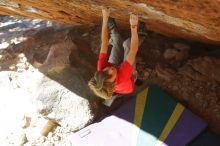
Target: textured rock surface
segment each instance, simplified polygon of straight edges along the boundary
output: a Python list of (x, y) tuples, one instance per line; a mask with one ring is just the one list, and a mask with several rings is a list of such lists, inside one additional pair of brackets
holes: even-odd
[(150, 30), (152, 30), (169, 36), (182, 38), (206, 42), (211, 43), (215, 43), (220, 44), (220, 0), (195, 0), (191, 1), (183, 0), (180, 1), (172, 0), (157, 1), (153, 0), (105, 0), (101, 1), (95, 0), (88, 0), (84, 1), (80, 0), (69, 1), (65, 0), (61, 1), (53, 0), (41, 0), (37, 1), (33, 0), (9, 0), (0, 0), (0, 14), (7, 15), (23, 16), (28, 17), (40, 18), (55, 21), (61, 23), (78, 24), (91, 25), (100, 24), (101, 18), (100, 7), (103, 6), (111, 7), (113, 11), (112, 15), (119, 21), (122, 26), (128, 26), (128, 17), (130, 12), (138, 13), (141, 19), (141, 20), (146, 22)]
[[(16, 145), (20, 145), (20, 143), (25, 143), (26, 138), (30, 144), (42, 139), (42, 133), (45, 133), (50, 132), (50, 126), (48, 131), (44, 131), (46, 123), (42, 123), (41, 120), (44, 121), (50, 120), (59, 125), (61, 132), (68, 132), (80, 129), (92, 122), (97, 115), (98, 109), (97, 100), (87, 86), (87, 81), (95, 70), (95, 58), (84, 41), (79, 49), (78, 46), (79, 40), (75, 45), (75, 37), (82, 35), (76, 27), (76, 34), (71, 31), (74, 27), (59, 26), (59, 25), (47, 27), (47, 21), (20, 19), (4, 16), (6, 17), (0, 17), (2, 27), (0, 29), (4, 33), (0, 38), (1, 42), (8, 42), (9, 48), (0, 50), (0, 90), (1, 94), (0, 99), (0, 116), (4, 119), (0, 127), (1, 133), (0, 143), (4, 145), (8, 143), (13, 143)], [(21, 36), (31, 36), (32, 37), (28, 37), (17, 44), (12, 41)], [(38, 30), (30, 30), (25, 28), (33, 28), (37, 25), (39, 25)], [(12, 33), (6, 33), (10, 30), (8, 29), (16, 31)], [(71, 67), (70, 61), (75, 63)], [(32, 65), (40, 67), (36, 69)], [(8, 136), (11, 139), (5, 141)], [(18, 129), (13, 131), (14, 126)], [(94, 61), (90, 61), (92, 57)], [(9, 22), (15, 25), (8, 24)], [(47, 144), (39, 144), (42, 145), (49, 145)], [(24, 26), (19, 24), (26, 24)], [(5, 126), (7, 122), (9, 124)]]
[[(69, 57), (72, 54), (73, 59), (77, 59), (77, 55), (84, 49), (79, 49), (74, 43), (69, 35), (68, 35), (61, 40), (57, 40), (54, 44), (50, 46), (48, 55), (43, 64), (39, 69), (43, 74), (37, 73), (34, 80), (35, 90), (35, 99), (37, 107), (38, 112), (42, 115), (56, 122), (70, 131), (75, 131), (80, 129), (84, 127), (93, 121), (96, 114), (96, 109), (94, 107), (96, 100), (91, 100), (94, 95), (90, 91), (87, 85), (87, 81), (90, 75), (95, 69), (95, 67), (78, 68), (75, 66), (70, 66)], [(84, 66), (86, 63), (92, 65), (81, 57), (76, 63), (77, 65)], [(66, 34), (66, 30), (62, 33)]]
[[(74, 131), (82, 128), (89, 123), (93, 121), (94, 117), (94, 114), (91, 108), (90, 101), (86, 98), (89, 98), (87, 92), (81, 92), (80, 96), (79, 94), (80, 90), (85, 90), (86, 85), (81, 84), (79, 83), (85, 81), (79, 76), (81, 75), (76, 76), (76, 72), (78, 71), (67, 67), (62, 71), (58, 72), (55, 76), (63, 80), (63, 81), (67, 79), (68, 79), (69, 83), (69, 85), (72, 84), (72, 89), (78, 91), (78, 93), (75, 93), (70, 90), (61, 84), (57, 81), (52, 80), (42, 74), (37, 80), (39, 81), (37, 87), (36, 92), (37, 90), (36, 104), (37, 102), (37, 108), (39, 112), (42, 115), (50, 119), (54, 120), (59, 124), (71, 131)], [(75, 78), (72, 77), (75, 76)]]
[[(43, 64), (39, 69), (39, 70), (45, 74), (37, 75), (38, 76), (36, 89), (37, 93), (36, 95), (37, 107), (40, 113), (44, 116), (50, 119), (54, 120), (59, 124), (71, 131), (75, 131), (81, 129), (86, 125), (93, 121), (95, 114), (92, 105), (94, 105), (90, 99), (93, 97), (87, 85), (87, 81), (90, 76), (84, 73), (88, 73), (91, 68), (78, 68), (70, 66), (69, 57), (71, 53), (77, 55), (78, 49), (71, 39), (67, 37), (61, 41), (57, 41), (55, 44), (51, 45), (50, 50), (46, 59)], [(82, 65), (83, 58), (81, 58), (81, 62), (79, 61), (76, 63)], [(93, 66), (92, 71), (96, 70)], [(43, 75), (46, 74), (47, 76)]]

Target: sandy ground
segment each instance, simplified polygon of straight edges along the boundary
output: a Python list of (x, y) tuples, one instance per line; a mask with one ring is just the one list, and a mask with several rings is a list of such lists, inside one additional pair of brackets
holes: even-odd
[[(55, 24), (51, 22), (38, 19), (33, 19), (19, 18), (7, 16), (0, 16), (0, 67), (1, 73), (0, 82), (0, 93), (1, 91), (0, 100), (0, 115), (1, 119), (0, 124), (0, 141), (1, 145), (61, 145), (70, 145), (67, 140), (61, 139), (61, 136), (65, 138), (68, 132), (58, 126), (53, 133), (54, 134), (46, 132), (47, 137), (41, 135), (43, 127), (48, 121), (40, 116), (36, 113), (35, 108), (30, 96), (32, 96), (31, 86), (28, 81), (34, 73), (38, 72), (36, 66), (40, 66), (46, 58), (47, 54), (43, 54), (37, 51), (39, 53), (39, 57), (37, 57), (38, 62), (33, 66), (33, 62), (28, 62), (33, 58), (32, 53), (28, 54), (28, 46), (44, 46), (45, 44), (50, 45), (49, 43), (41, 44), (36, 41), (32, 42), (28, 41), (26, 46), (19, 47), (19, 44), (35, 35), (39, 32), (43, 30), (46, 37), (47, 38), (49, 34), (45, 34), (47, 29), (52, 30), (58, 30), (71, 27), (72, 26), (65, 25)], [(11, 49), (17, 46), (18, 46), (18, 49)], [(46, 53), (49, 51), (48, 47)], [(52, 122), (53, 127), (57, 127), (53, 125)]]

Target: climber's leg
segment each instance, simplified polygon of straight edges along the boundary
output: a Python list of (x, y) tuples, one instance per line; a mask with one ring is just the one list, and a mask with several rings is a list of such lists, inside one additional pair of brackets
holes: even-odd
[(112, 18), (110, 19), (109, 20), (109, 24), (110, 34), (110, 38), (109, 42), (112, 47), (111, 52), (109, 58), (109, 62), (118, 66), (122, 63), (123, 59), (123, 52), (122, 43), (122, 39), (117, 29), (116, 24), (113, 18)]

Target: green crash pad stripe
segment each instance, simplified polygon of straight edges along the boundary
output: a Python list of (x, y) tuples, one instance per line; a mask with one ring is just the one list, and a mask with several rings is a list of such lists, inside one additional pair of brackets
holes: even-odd
[(177, 103), (169, 96), (162, 91), (161, 90), (159, 87), (155, 86), (150, 86), (148, 89), (147, 101), (145, 106), (144, 113), (142, 121), (140, 128), (140, 131), (137, 140), (137, 146), (151, 145), (155, 145), (158, 139), (166, 124), (173, 112), (174, 108), (175, 108)]
[(166, 139), (173, 128), (181, 115), (185, 108), (184, 107), (184, 106), (179, 103), (178, 103), (175, 108), (166, 125), (162, 132), (156, 145), (159, 146), (162, 144), (160, 143), (165, 141), (165, 139)]

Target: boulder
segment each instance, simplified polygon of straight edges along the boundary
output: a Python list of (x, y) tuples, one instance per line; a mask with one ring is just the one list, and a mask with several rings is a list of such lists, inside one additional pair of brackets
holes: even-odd
[[(84, 49), (77, 48), (77, 47), (70, 38), (67, 38), (62, 41), (60, 41), (50, 47), (50, 50), (46, 59), (43, 64), (39, 69), (42, 73), (36, 72), (35, 79), (35, 99), (37, 107), (38, 112), (45, 117), (56, 122), (70, 131), (75, 131), (80, 129), (92, 122), (97, 114), (97, 100), (94, 100), (94, 96), (90, 90), (87, 84), (90, 77), (95, 70), (95, 66), (93, 66), (83, 57), (79, 58), (78, 53)], [(78, 58), (79, 61), (75, 62), (75, 66), (70, 64), (69, 58), (71, 53), (72, 53), (73, 60)], [(78, 66), (85, 66), (85, 64), (90, 65), (90, 68), (86, 66), (83, 68)]]
[(180, 43), (175, 43), (173, 46), (173, 48), (170, 48), (166, 50), (165, 51), (163, 55), (165, 59), (170, 60), (174, 60), (172, 61), (178, 62), (186, 60), (188, 58), (189, 54), (188, 52), (189, 52), (190, 47), (184, 44)]
[(51, 71), (49, 77), (41, 73), (37, 73), (38, 78), (36, 78), (36, 88), (35, 101), (37, 108), (38, 112), (45, 117), (52, 120), (56, 121), (60, 125), (71, 131), (75, 131), (81, 129), (86, 125), (93, 121), (95, 114), (92, 107), (89, 99), (92, 99), (92, 95), (89, 94), (89, 90), (87, 86), (87, 82), (81, 77), (80, 72), (76, 69), (72, 68), (68, 64), (59, 70), (59, 72), (53, 73)]
[(212, 57), (199, 57), (201, 58), (192, 59), (194, 60), (189, 60), (186, 65), (185, 65), (177, 71), (179, 72), (179, 73), (187, 76), (195, 80), (202, 81), (216, 81), (220, 82), (220, 76), (219, 78), (220, 70), (220, 60), (216, 58)]
[(69, 1), (65, 0), (53, 1), (40, 0), (36, 2), (35, 0), (27, 0), (23, 1), (17, 0), (2, 0), (0, 3), (0, 14), (27, 17), (38, 18), (45, 19), (61, 23), (76, 24), (80, 24), (89, 26), (99, 24), (101, 23), (101, 6), (104, 6), (112, 8), (112, 16), (116, 18), (120, 25), (128, 29), (128, 25), (129, 23), (128, 19), (131, 12), (138, 14), (141, 20), (145, 22), (150, 30), (152, 30), (168, 36), (176, 37), (194, 40), (211, 43), (220, 44), (220, 8), (220, 4), (219, 0), (211, 0), (189, 1), (157, 1), (135, 0), (106, 1), (97, 1), (91, 0), (83, 1), (79, 0)]
[[(96, 58), (89, 47), (85, 45), (85, 43), (79, 49), (71, 36), (67, 35), (66, 31), (58, 32), (59, 36), (65, 35), (62, 39), (51, 39), (54, 41), (36, 49), (27, 47), (23, 52), (25, 53), (17, 53), (17, 60), (13, 63), (19, 63), (21, 67), (19, 66), (16, 72), (10, 72), (4, 71), (0, 72), (0, 90), (6, 92), (5, 88), (10, 89), (9, 94), (3, 94), (1, 100), (3, 100), (9, 96), (13, 99), (19, 100), (20, 106), (24, 105), (24, 102), (30, 102), (30, 107), (25, 105), (20, 114), (18, 114), (20, 121), (19, 127), (25, 128), (30, 126), (24, 118), (27, 116), (32, 118), (39, 115), (46, 120), (50, 120), (62, 127), (68, 131), (75, 131), (84, 127), (94, 121), (98, 113), (98, 100), (94, 94), (90, 90), (87, 83), (96, 69), (95, 62), (96, 62)], [(33, 61), (38, 62), (40, 68), (35, 68), (29, 63), (27, 67), (23, 68), (23, 66), (28, 61)], [(36, 41), (37, 45), (41, 45), (45, 37), (39, 37), (38, 41)], [(18, 45), (23, 49), (26, 43), (32, 41), (28, 40)], [(38, 54), (43, 56), (39, 59), (37, 58)], [(37, 40), (35, 35), (31, 40)], [(30, 110), (29, 107), (34, 111), (29, 114)], [(35, 56), (34, 60), (29, 54)], [(41, 36), (40, 32), (36, 34)], [(22, 67), (22, 71), (18, 70)], [(0, 112), (5, 113), (1, 109)], [(27, 135), (29, 140), (30, 135)], [(88, 54), (82, 56), (81, 54)], [(15, 101), (12, 105), (17, 103)], [(47, 56), (43, 54), (48, 54)]]

